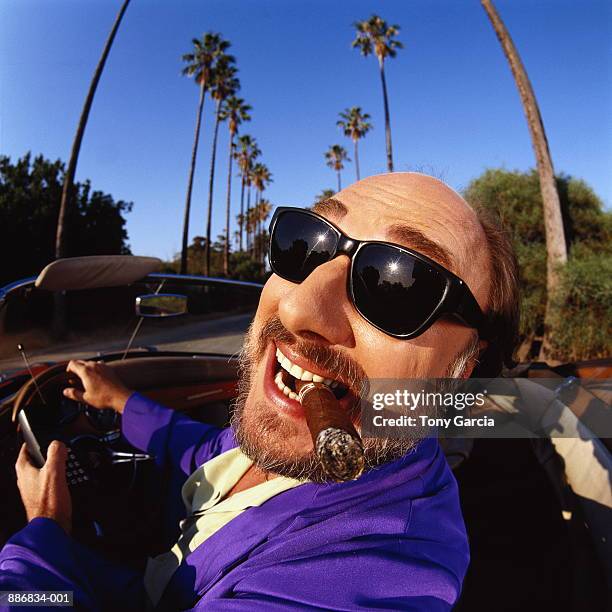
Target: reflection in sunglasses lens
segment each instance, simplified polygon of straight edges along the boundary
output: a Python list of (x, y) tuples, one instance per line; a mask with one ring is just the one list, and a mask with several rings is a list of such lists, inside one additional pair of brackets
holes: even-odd
[(296, 282), (301, 282), (318, 266), (329, 261), (336, 248), (337, 236), (333, 230), (323, 222), (306, 214), (288, 212), (280, 215), (276, 223), (271, 239), (271, 263), (275, 272), (284, 278)]
[(443, 297), (446, 284), (444, 277), (436, 270), (427, 264), (406, 253), (385, 245), (370, 244), (363, 247), (354, 258), (352, 279), (355, 304), (360, 313), (377, 326), (388, 332), (399, 335), (405, 335), (414, 331), (429, 318)]

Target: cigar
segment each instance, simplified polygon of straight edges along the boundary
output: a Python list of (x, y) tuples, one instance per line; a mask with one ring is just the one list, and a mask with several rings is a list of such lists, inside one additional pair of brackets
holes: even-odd
[(306, 419), (312, 438), (315, 452), (326, 474), (332, 479), (338, 482), (353, 480), (360, 476), (363, 471), (365, 463), (363, 445), (360, 437), (353, 425), (347, 412), (341, 409), (338, 401), (329, 387), (321, 383), (307, 382), (296, 380), (296, 387), (299, 400), (305, 410)]

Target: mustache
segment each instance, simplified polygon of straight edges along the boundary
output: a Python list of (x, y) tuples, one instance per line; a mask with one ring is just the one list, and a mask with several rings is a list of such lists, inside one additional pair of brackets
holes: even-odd
[(367, 394), (369, 387), (368, 377), (362, 367), (353, 359), (340, 350), (298, 337), (285, 328), (278, 316), (272, 316), (264, 324), (254, 340), (254, 346), (251, 347), (253, 356), (257, 362), (261, 360), (270, 341), (279, 342), (291, 346), (296, 352), (315, 365), (323, 372), (333, 373), (332, 378), (339, 381), (351, 391), (357, 397), (363, 397)]

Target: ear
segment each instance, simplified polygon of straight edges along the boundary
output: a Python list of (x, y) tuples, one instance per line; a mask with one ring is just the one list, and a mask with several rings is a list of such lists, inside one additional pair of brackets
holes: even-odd
[(485, 340), (480, 339), (478, 343), (478, 350), (474, 354), (467, 364), (462, 374), (461, 378), (465, 380), (471, 377), (472, 373), (479, 361), (480, 356), (484, 353), (487, 348), (489, 343)]

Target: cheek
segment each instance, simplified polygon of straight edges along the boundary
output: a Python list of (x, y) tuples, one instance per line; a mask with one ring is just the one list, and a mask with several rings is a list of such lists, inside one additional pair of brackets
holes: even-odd
[(385, 378), (410, 379), (444, 377), (450, 364), (469, 339), (469, 332), (460, 326), (438, 322), (418, 338), (407, 340), (394, 339), (366, 324), (360, 326), (357, 359), (370, 378)]
[(273, 316), (277, 315), (279, 301), (282, 295), (282, 280), (275, 275), (272, 275), (265, 284), (261, 294), (254, 320), (254, 326), (259, 328)]

